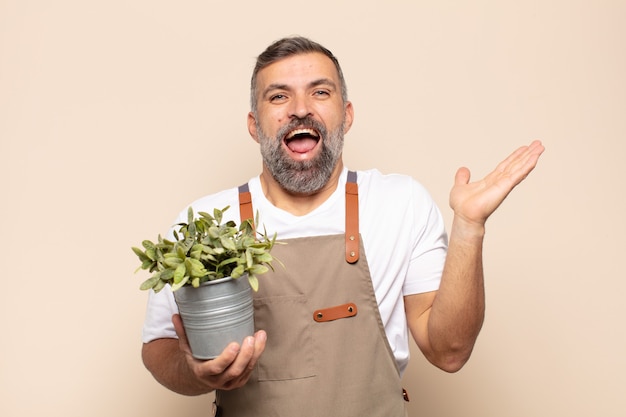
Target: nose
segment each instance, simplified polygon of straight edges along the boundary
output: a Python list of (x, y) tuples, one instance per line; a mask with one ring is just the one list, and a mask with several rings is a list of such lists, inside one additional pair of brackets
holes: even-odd
[(301, 119), (312, 115), (312, 110), (309, 99), (305, 95), (297, 94), (293, 96), (289, 110), (289, 114), (290, 118), (297, 118)]

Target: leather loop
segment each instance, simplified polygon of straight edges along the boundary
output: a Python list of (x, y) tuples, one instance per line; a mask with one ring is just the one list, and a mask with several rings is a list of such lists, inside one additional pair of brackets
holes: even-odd
[(345, 318), (353, 317), (357, 315), (357, 308), (356, 304), (352, 303), (348, 303), (341, 305), (337, 306), (323, 309), (316, 310), (313, 314), (313, 319), (317, 322), (326, 322), (335, 320)]

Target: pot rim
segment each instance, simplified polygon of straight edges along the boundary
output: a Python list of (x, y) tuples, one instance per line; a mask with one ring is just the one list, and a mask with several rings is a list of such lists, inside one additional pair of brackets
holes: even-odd
[(200, 284), (200, 288), (202, 286), (217, 284), (228, 281), (232, 280), (236, 280), (243, 279), (247, 277), (247, 273), (237, 278), (232, 278), (232, 276), (229, 276), (213, 280), (206, 281)]

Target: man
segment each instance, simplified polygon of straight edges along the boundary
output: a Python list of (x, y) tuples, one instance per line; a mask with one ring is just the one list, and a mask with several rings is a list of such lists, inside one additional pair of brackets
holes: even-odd
[[(262, 277), (255, 301), (256, 334), (227, 347), (217, 359), (203, 362), (192, 358), (185, 334), (170, 292), (151, 294), (144, 332), (143, 360), (156, 379), (171, 390), (191, 396), (216, 390), (217, 411), (226, 416), (401, 416), (406, 414), (400, 378), (408, 360), (408, 330), (429, 362), (448, 372), (458, 371), (468, 360), (484, 319), (482, 248), (485, 222), (513, 188), (531, 172), (544, 148), (538, 141), (517, 150), (481, 181), (471, 183), (468, 169), (458, 169), (449, 200), (455, 215), (448, 240), (440, 213), (425, 190), (415, 181), (403, 175), (383, 175), (374, 170), (351, 173), (342, 164), (343, 135), (349, 131), (354, 115), (339, 63), (329, 50), (307, 39), (298, 37), (277, 40), (260, 55), (253, 73), (248, 128), (253, 139), (259, 143), (263, 160), (262, 173), (248, 182), (253, 206), (266, 230), (288, 244), (273, 249), (286, 266)], [(230, 205), (238, 208), (239, 190), (235, 188), (193, 202), (196, 212)], [(327, 322), (322, 316), (340, 305), (354, 306), (350, 314), (344, 312)], [(312, 312), (323, 311), (318, 321)], [(239, 213), (230, 213), (238, 221)]]

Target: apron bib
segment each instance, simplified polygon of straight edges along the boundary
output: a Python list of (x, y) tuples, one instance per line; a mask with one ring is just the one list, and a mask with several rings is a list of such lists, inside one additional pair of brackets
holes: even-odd
[[(254, 294), (255, 328), (267, 331), (267, 345), (245, 387), (227, 391), (216, 390), (216, 415), (223, 417), (257, 416), (262, 417), (352, 417), (406, 417), (405, 397), (400, 381), (399, 372), (381, 320), (365, 254), (358, 234), (347, 234), (298, 238), (283, 240), (287, 244), (274, 246), (272, 254), (283, 263), (261, 277), (259, 291)], [(250, 218), (251, 206), (247, 193), (241, 200), (242, 218)], [(355, 176), (351, 175), (347, 187), (354, 191), (346, 206), (353, 206), (354, 196), (358, 199)], [(354, 228), (354, 219), (350, 212), (353, 208), (347, 207), (347, 231)]]

